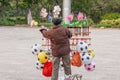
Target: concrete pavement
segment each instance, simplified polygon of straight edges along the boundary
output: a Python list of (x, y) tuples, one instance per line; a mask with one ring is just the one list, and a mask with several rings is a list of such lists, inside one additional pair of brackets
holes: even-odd
[[(31, 52), (31, 46), (36, 43), (42, 43), (41, 37), (42, 39), (42, 37), (39, 31), (39, 28), (17, 27), (0, 27), (0, 80), (50, 80), (50, 78), (46, 78), (42, 76), (40, 71), (36, 70), (35, 66), (36, 58)], [(90, 48), (94, 50), (95, 52), (95, 56), (94, 60), (96, 63), (96, 68), (93, 72), (89, 72), (85, 70), (83, 66), (79, 68), (73, 67), (72, 68), (72, 72), (75, 73), (79, 73), (83, 75), (83, 79), (81, 80), (120, 80), (120, 59), (119, 61), (120, 55), (120, 30), (114, 29), (90, 29), (91, 33), (90, 37), (92, 38), (91, 42), (92, 44)], [(61, 72), (60, 75), (62, 75)]]

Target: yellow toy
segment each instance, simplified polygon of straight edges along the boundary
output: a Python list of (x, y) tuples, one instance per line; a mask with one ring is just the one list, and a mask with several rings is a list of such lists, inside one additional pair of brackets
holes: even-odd
[(91, 58), (94, 58), (95, 54), (93, 50), (90, 49), (87, 51), (88, 53), (89, 54), (93, 57)]
[(49, 58), (49, 57), (46, 52), (43, 51), (39, 53), (37, 57), (39, 62), (43, 64), (47, 62)]

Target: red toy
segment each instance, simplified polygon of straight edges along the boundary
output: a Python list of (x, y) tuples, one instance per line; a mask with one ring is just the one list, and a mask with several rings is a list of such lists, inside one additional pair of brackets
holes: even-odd
[(52, 62), (46, 62), (44, 65), (43, 69), (42, 74), (47, 77), (51, 77), (52, 73)]

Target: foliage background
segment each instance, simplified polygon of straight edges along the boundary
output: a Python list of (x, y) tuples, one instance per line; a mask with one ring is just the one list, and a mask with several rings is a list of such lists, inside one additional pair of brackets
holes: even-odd
[[(27, 17), (28, 11), (30, 8), (32, 15), (32, 17), (38, 21), (40, 22), (41, 18), (40, 17), (40, 11), (42, 7), (46, 8), (48, 13), (51, 14), (52, 14), (53, 7), (56, 5), (59, 5), (62, 9), (63, 0), (0, 0), (0, 25), (8, 25), (23, 24), (27, 24)], [(75, 15), (79, 12), (82, 12), (86, 14), (92, 22), (99, 24), (100, 23), (101, 25), (101, 21), (106, 19), (108, 20), (112, 18), (117, 16), (116, 20), (117, 18), (118, 20), (118, 16), (120, 13), (120, 0), (71, 0), (72, 9), (72, 13), (76, 14)], [(62, 17), (62, 11), (60, 16)], [(105, 16), (108, 16), (109, 15), (109, 18)], [(110, 13), (110, 15), (108, 14)]]

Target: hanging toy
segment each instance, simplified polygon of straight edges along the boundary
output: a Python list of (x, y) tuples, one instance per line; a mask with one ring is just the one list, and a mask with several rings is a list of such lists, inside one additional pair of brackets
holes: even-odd
[(51, 77), (52, 73), (52, 62), (46, 62), (44, 65), (42, 72), (43, 75), (47, 77)]
[(91, 71), (95, 70), (96, 65), (94, 64), (96, 63), (92, 61), (90, 64), (85, 64), (84, 66), (87, 71)]
[(32, 47), (32, 52), (34, 55), (38, 55), (39, 52), (42, 51), (41, 45), (37, 44), (34, 44)]
[(84, 41), (79, 41), (76, 47), (77, 51), (81, 53), (86, 52), (87, 52), (88, 48), (88, 44)]
[(88, 52), (87, 50), (88, 54), (89, 54), (93, 57), (91, 58), (94, 58), (95, 54), (93, 50), (89, 49), (88, 48)]
[(59, 68), (62, 72), (64, 69), (63, 63), (64, 62), (60, 61)]
[(43, 51), (39, 53), (37, 57), (39, 62), (43, 64), (47, 62), (49, 58), (49, 57), (46, 52)]
[(81, 58), (83, 63), (86, 64), (90, 64), (92, 61), (92, 56), (86, 52), (83, 52), (82, 54), (82, 58)]
[(81, 56), (79, 52), (74, 52), (72, 56), (71, 63), (73, 66), (81, 67), (82, 65)]
[(36, 61), (36, 65), (35, 63), (37, 69), (39, 70), (43, 69), (44, 64), (43, 64), (38, 61)]

